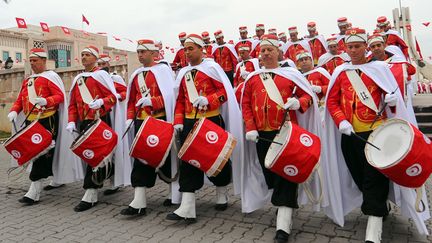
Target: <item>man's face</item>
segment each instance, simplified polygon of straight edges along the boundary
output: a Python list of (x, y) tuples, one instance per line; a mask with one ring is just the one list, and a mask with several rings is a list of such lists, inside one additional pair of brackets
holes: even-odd
[(241, 51), (239, 51), (239, 56), (240, 56), (242, 60), (248, 60), (249, 58), (249, 51), (243, 50)]
[(264, 30), (256, 30), (256, 34), (259, 39), (263, 34), (264, 36)]
[(198, 62), (202, 59), (203, 53), (202, 47), (199, 46), (191, 42), (187, 42), (189, 43), (185, 43), (184, 49), (187, 60), (192, 63), (200, 63)]
[(313, 69), (313, 65), (312, 60), (310, 57), (303, 57), (297, 60), (297, 65), (302, 71), (303, 72), (307, 72)]
[(316, 31), (315, 29), (309, 29), (308, 27), (309, 36), (312, 37), (314, 37), (316, 34), (315, 35)]
[(369, 47), (374, 57), (379, 58), (383, 57), (385, 54), (385, 46), (383, 42), (377, 41), (378, 42), (373, 42)]
[(387, 32), (390, 28), (391, 30), (391, 26), (389, 25), (386, 25), (378, 27), (385, 32)]
[(109, 68), (110, 64), (109, 66), (109, 62), (99, 62), (97, 63), (99, 68), (101, 69), (105, 68)]
[(152, 63), (154, 59), (153, 60), (155, 53), (154, 51), (146, 50), (137, 50), (138, 58), (140, 63), (146, 66)]
[(279, 50), (277, 47), (270, 45), (265, 45), (260, 47), (260, 54), (262, 61), (263, 65), (266, 67), (274, 67), (278, 65), (278, 62)]
[(97, 60), (96, 56), (95, 56), (89, 52), (86, 51), (81, 53), (81, 61), (83, 66), (93, 66), (95, 65)]
[(211, 42), (210, 43), (210, 38), (207, 38), (203, 39), (204, 43), (206, 44), (210, 44)]
[(362, 60), (365, 60), (365, 53), (367, 46), (365, 42), (350, 42), (352, 43), (347, 43), (345, 44), (347, 53), (350, 57), (353, 63), (357, 64), (358, 63), (362, 63)]
[(347, 29), (348, 29), (348, 25), (341, 25), (339, 26), (340, 34), (343, 35), (344, 35)]
[(333, 55), (336, 55), (338, 52), (338, 45), (336, 44), (331, 44), (333, 45), (328, 45), (329, 52)]
[(280, 40), (281, 41), (285, 43), (287, 42), (287, 37), (285, 36), (283, 36), (279, 38)]
[(225, 42), (224, 41), (224, 37), (222, 36), (223, 37), (216, 38), (217, 44), (220, 45), (224, 44)]
[(46, 70), (46, 58), (34, 57), (30, 57), (29, 59), (31, 67), (34, 73), (40, 73)]
[(296, 32), (292, 32), (294, 33), (290, 33), (291, 42), (292, 41), (297, 41), (298, 39), (298, 33)]
[(242, 32), (240, 32), (240, 38), (243, 39), (247, 39), (248, 32), (246, 31)]

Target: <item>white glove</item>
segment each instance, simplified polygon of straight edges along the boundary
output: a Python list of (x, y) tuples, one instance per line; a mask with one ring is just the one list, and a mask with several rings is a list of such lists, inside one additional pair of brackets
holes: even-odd
[(125, 125), (125, 129), (127, 129), (133, 121), (133, 119), (127, 119)]
[(7, 115), (7, 116), (10, 122), (11, 122), (17, 118), (17, 112), (13, 111), (11, 112)]
[(286, 103), (285, 103), (283, 108), (286, 110), (288, 109), (291, 110), (298, 110), (300, 107), (300, 103), (298, 99), (296, 98), (288, 98)]
[(103, 99), (98, 99), (93, 101), (89, 104), (89, 108), (94, 109), (100, 109), (104, 103)]
[(118, 100), (121, 100), (121, 95), (117, 93), (115, 95)]
[(316, 85), (312, 85), (312, 88), (313, 92), (317, 93), (318, 94), (322, 92), (322, 88), (321, 87)]
[(66, 127), (66, 130), (71, 133), (75, 132), (73, 131), (76, 130), (75, 122), (69, 122)]
[(241, 71), (240, 74), (240, 76), (244, 79), (248, 78), (246, 77), (251, 73), (247, 71), (246, 71)]
[(35, 98), (35, 105), (46, 106), (47, 104), (47, 100), (45, 98), (39, 97), (37, 98)]
[(385, 97), (384, 102), (388, 104), (390, 106), (396, 106), (397, 102), (398, 99), (396, 94), (386, 94)]
[(207, 98), (203, 96), (198, 96), (200, 97), (197, 97), (193, 103), (193, 107), (199, 107), (201, 109), (203, 107), (208, 105), (208, 100)]
[(343, 120), (339, 125), (339, 131), (344, 134), (350, 136), (352, 135), (350, 134), (354, 132), (352, 125), (347, 121), (347, 120)]
[(184, 125), (182, 124), (178, 124), (174, 125), (175, 132), (178, 134), (179, 133), (183, 130)]
[(254, 142), (257, 142), (258, 138), (259, 135), (257, 130), (252, 130), (246, 133), (246, 140)]
[(142, 97), (144, 98), (140, 98), (137, 102), (136, 105), (137, 107), (152, 106), (151, 98), (147, 97)]

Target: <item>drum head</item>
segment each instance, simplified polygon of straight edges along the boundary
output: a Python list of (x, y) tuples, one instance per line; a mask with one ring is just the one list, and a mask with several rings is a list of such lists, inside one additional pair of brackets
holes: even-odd
[(367, 140), (381, 149), (379, 150), (367, 144), (365, 150), (366, 158), (370, 164), (378, 168), (385, 168), (396, 164), (402, 160), (410, 150), (413, 142), (414, 133), (409, 123), (403, 120), (397, 119), (391, 119), (386, 122), (373, 131)]
[[(277, 160), (280, 155), (284, 150), (290, 139), (292, 128), (291, 122), (286, 122), (282, 127), (281, 129), (274, 139), (274, 141), (279, 143), (281, 144), (273, 143), (271, 144), (265, 158), (265, 168), (269, 168), (273, 167), (273, 165)], [(282, 144), (284, 145), (279, 145)]]

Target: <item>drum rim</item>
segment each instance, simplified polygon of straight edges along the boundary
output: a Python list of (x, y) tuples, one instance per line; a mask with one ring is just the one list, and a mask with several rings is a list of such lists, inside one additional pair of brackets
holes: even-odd
[[(366, 145), (364, 150), (368, 163), (374, 167), (380, 169), (385, 169), (390, 168), (400, 163), (406, 156), (411, 150), (413, 145), (414, 136), (413, 135), (410, 139), (409, 143), (409, 147), (400, 158), (398, 158), (395, 162), (391, 164), (386, 166), (380, 167), (373, 162), (370, 157), (371, 157), (370, 152), (368, 151), (373, 151), (373, 147), (367, 144)], [(382, 130), (384, 125), (394, 123), (402, 123), (407, 124), (412, 134), (413, 133), (414, 133), (412, 126), (408, 121), (402, 119), (396, 118), (391, 118), (387, 120), (373, 131), (370, 135), (369, 137), (375, 137), (378, 132)]]
[(98, 119), (93, 121), (95, 123), (92, 125), (88, 126), (88, 128), (81, 133), (72, 144), (70, 148), (71, 148), (72, 151), (82, 144), (85, 140), (83, 142), (83, 138), (91, 132), (93, 132), (96, 128), (102, 121), (101, 119)]
[[(280, 157), (282, 153), (282, 151), (284, 151), (287, 146), (292, 134), (292, 130), (293, 126), (291, 121), (286, 121), (284, 124), (283, 129), (285, 126), (285, 124), (289, 124), (286, 126), (288, 130), (289, 129), (287, 136), (284, 140), (283, 146), (277, 145), (279, 144), (274, 144), (272, 143), (269, 148), (269, 149), (267, 152), (264, 162), (265, 167), (269, 169), (273, 167), (275, 163)], [(268, 151), (271, 151), (269, 150), (275, 146), (280, 146), (279, 150), (275, 156), (273, 160), (270, 164), (265, 163), (270, 160), (267, 159), (267, 157)], [(279, 133), (275, 136), (277, 136), (280, 134), (280, 130)]]
[[(4, 146), (6, 146), (8, 145), (14, 141), (21, 135), (28, 130), (34, 126), (38, 121), (37, 119), (35, 120), (27, 126), (22, 129), (14, 134), (10, 137), (4, 142)], [(41, 126), (46, 130), (42, 125)], [(47, 131), (49, 132), (48, 129)]]
[[(212, 163), (214, 164), (205, 172), (209, 176), (215, 176), (220, 173), (220, 172), (227, 162), (231, 156), (233, 151), (234, 150), (237, 143), (237, 141), (233, 135), (227, 131), (228, 135), (228, 136), (226, 141), (224, 145), (224, 149), (228, 143), (229, 144), (231, 145), (227, 151), (223, 150), (221, 151), (216, 159), (216, 161), (220, 160), (220, 162), (216, 167), (216, 163)], [(225, 155), (230, 154), (230, 157)], [(223, 153), (223, 156), (220, 155)]]
[(194, 142), (196, 135), (197, 137), (197, 132), (195, 131), (199, 131), (201, 128), (203, 124), (206, 119), (207, 118), (203, 117), (196, 122), (195, 123), (192, 129), (187, 136), (185, 140), (185, 141), (181, 147), (180, 151), (178, 152), (178, 156), (181, 160), (181, 158), (188, 149), (192, 143), (193, 140)]
[(137, 137), (138, 138), (148, 121), (151, 117), (146, 117), (143, 121), (143, 122), (140, 127), (138, 131), (136, 136), (135, 136), (130, 148), (129, 155), (132, 156), (132, 152), (134, 149), (138, 141)]

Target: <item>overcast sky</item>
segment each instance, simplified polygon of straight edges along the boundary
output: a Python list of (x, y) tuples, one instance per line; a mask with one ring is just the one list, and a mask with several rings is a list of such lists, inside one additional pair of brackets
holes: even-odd
[[(198, 0), (125, 0), (121, 1), (105, 0), (75, 0), (71, 1), (59, 0), (12, 0), (7, 4), (0, 0), (0, 28), (16, 27), (15, 17), (23, 17), (28, 24), (39, 25), (39, 22), (46, 22), (49, 26), (60, 25), (81, 30), (81, 14), (85, 15), (90, 22), (90, 26), (84, 26), (85, 30), (91, 32), (107, 32), (112, 35), (135, 40), (146, 38), (159, 39), (163, 41), (165, 45), (178, 46), (177, 34), (183, 31), (190, 33), (200, 33), (206, 29), (211, 34), (218, 29), (223, 29), (226, 40), (238, 38), (238, 27), (242, 25), (248, 26), (250, 36), (254, 34), (255, 23), (264, 23), (266, 30), (273, 27), (279, 31), (287, 32), (288, 27), (297, 25), (301, 36), (307, 35), (306, 23), (310, 21), (315, 21), (319, 32), (327, 37), (333, 33), (338, 33), (336, 19), (345, 15), (354, 26), (366, 28), (369, 32), (373, 30), (378, 16), (384, 15), (391, 19), (393, 9), (399, 7), (399, 0), (297, 0), (251, 0), (247, 1), (221, 0), (212, 1)], [(410, 6), (412, 22), (412, 29), (420, 44), (425, 58), (432, 55), (432, 24), (426, 28), (422, 23), (432, 21), (432, 0), (402, 0), (402, 6)], [(137, 46), (126, 41), (118, 42), (109, 37), (110, 46), (132, 50)]]

